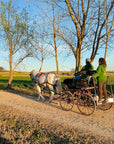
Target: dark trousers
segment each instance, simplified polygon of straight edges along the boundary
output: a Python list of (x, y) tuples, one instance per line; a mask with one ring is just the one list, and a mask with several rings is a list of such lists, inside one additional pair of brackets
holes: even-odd
[(106, 101), (107, 97), (107, 93), (106, 86), (106, 81), (101, 81), (103, 82), (98, 82), (98, 86), (99, 94), (99, 101), (101, 101), (102, 97), (102, 90)]

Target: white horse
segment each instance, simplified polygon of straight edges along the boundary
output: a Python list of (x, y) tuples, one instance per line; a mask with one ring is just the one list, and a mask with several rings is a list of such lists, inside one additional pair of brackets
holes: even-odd
[(49, 101), (50, 103), (53, 99), (54, 93), (54, 88), (55, 88), (57, 95), (58, 93), (58, 97), (59, 99), (59, 94), (62, 90), (61, 83), (59, 76), (53, 73), (43, 74), (45, 73), (40, 73), (35, 70), (33, 70), (32, 72), (31, 70), (30, 76), (32, 81), (35, 81), (36, 85), (36, 87), (35, 87), (38, 93), (38, 99), (36, 100), (40, 100), (41, 97), (42, 101), (43, 101), (46, 99), (42, 96), (41, 91), (41, 86), (43, 86), (48, 87), (51, 93)]

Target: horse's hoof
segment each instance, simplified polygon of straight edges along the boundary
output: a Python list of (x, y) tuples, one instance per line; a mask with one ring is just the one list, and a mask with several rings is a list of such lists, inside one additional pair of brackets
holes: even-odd
[(45, 98), (43, 98), (42, 97), (41, 102), (44, 102), (45, 100)]
[(49, 103), (53, 102), (51, 101), (53, 100), (49, 100)]
[(39, 99), (35, 100), (37, 101), (41, 100)]
[(59, 100), (57, 103), (58, 106), (60, 106)]

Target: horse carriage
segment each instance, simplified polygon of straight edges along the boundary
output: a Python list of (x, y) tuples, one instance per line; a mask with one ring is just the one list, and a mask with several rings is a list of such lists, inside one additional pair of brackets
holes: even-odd
[[(34, 70), (30, 73), (31, 80), (36, 82), (36, 89), (38, 93), (38, 100), (42, 99), (43, 102), (45, 99), (42, 94), (42, 87), (47, 87), (49, 88), (51, 93), (49, 101), (50, 103), (53, 99), (54, 94), (55, 92), (58, 96), (60, 105), (62, 109), (68, 111), (70, 110), (76, 105), (81, 113), (88, 116), (94, 113), (94, 112), (96, 108), (97, 107), (103, 110), (107, 110), (111, 108), (113, 104), (113, 93), (112, 88), (110, 83), (110, 86), (111, 92), (107, 91), (108, 97), (108, 103), (105, 103), (102, 99), (102, 104), (100, 105), (98, 105), (98, 87), (96, 86), (95, 79), (94, 80), (91, 76), (92, 73), (93, 75), (94, 71), (90, 72), (89, 74), (83, 71), (79, 73), (76, 74), (77, 79), (74, 78), (76, 77), (69, 79), (65, 79), (63, 83), (63, 91), (61, 88), (61, 82), (59, 76), (53, 73), (43, 74), (38, 72)], [(108, 77), (108, 82), (112, 82), (110, 80), (110, 77)]]
[[(88, 116), (94, 113), (96, 107), (102, 110), (107, 110), (111, 108), (113, 104), (114, 99), (113, 98), (113, 93), (111, 83), (110, 77), (108, 77), (107, 82), (108, 82), (110, 87), (110, 91), (107, 90), (108, 102), (108, 103), (105, 102), (103, 96), (102, 102), (103, 103), (99, 105), (98, 102), (99, 97), (98, 96), (98, 87), (96, 85), (96, 79), (92, 78), (91, 75), (96, 71), (92, 71), (88, 74), (85, 72), (83, 70), (80, 74), (80, 78), (76, 80), (74, 78), (66, 79), (65, 79), (63, 83), (63, 87), (64, 91), (61, 93), (60, 98), (60, 105), (62, 108), (62, 109), (67, 111), (72, 109), (75, 106), (73, 105), (77, 105), (78, 108), (81, 113)], [(76, 74), (78, 76), (79, 74), (80, 73)]]

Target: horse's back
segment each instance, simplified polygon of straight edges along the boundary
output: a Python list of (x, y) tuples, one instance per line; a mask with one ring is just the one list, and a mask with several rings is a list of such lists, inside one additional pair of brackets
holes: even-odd
[(47, 76), (47, 82), (51, 84), (54, 84), (56, 80), (56, 74), (52, 73), (48, 73)]

